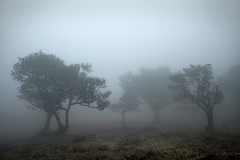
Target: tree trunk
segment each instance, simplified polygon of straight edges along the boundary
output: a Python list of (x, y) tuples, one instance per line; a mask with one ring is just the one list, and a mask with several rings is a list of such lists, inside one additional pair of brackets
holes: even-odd
[(209, 132), (207, 133), (212, 132), (214, 132), (213, 119), (213, 111), (209, 111), (206, 113), (208, 121), (208, 125), (205, 130), (205, 132)]
[(63, 127), (62, 123), (61, 122), (60, 118), (56, 112), (54, 112), (54, 115), (56, 119), (59, 129), (62, 129)]
[(49, 130), (50, 122), (51, 119), (53, 114), (52, 113), (48, 113), (47, 116), (47, 120), (44, 128), (41, 129), (37, 135), (40, 136), (44, 136), (49, 134)]
[(123, 128), (126, 127), (126, 124), (124, 120), (125, 113), (122, 113), (122, 126)]
[(49, 132), (49, 127), (50, 129), (49, 125), (50, 127), (50, 121), (52, 117), (52, 113), (48, 113), (47, 118), (47, 120), (45, 126), (45, 131)]
[(70, 108), (66, 110), (65, 121), (66, 125), (65, 123), (65, 127), (66, 131), (69, 127), (69, 112)]
[(66, 133), (68, 128), (66, 129), (62, 124), (60, 118), (56, 112), (54, 112), (54, 115), (56, 119), (58, 126), (59, 127), (58, 130), (57, 129), (54, 133), (54, 135), (61, 135)]

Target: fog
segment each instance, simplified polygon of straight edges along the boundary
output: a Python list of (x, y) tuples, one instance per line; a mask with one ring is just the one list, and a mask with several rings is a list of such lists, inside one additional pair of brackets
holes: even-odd
[[(93, 71), (90, 75), (106, 79), (107, 90), (113, 91), (109, 98), (112, 102), (122, 94), (122, 90), (119, 84), (119, 76), (129, 71), (137, 75), (139, 68), (153, 68), (169, 66), (174, 73), (187, 67), (191, 64), (196, 65), (212, 64), (214, 74), (216, 78), (223, 76), (232, 67), (240, 64), (240, 0), (210, 0), (194, 1), (190, 0), (176, 1), (148, 0), (150, 1), (132, 0), (115, 1), (105, 0), (101, 1), (93, 0), (85, 1), (81, 0), (77, 1), (38, 1), (26, 0), (22, 1), (10, 0), (0, 0), (0, 7), (0, 125), (1, 134), (14, 136), (18, 134), (27, 135), (35, 134), (44, 126), (46, 118), (43, 112), (36, 110), (30, 110), (26, 109), (27, 102), (17, 99), (18, 88), (21, 84), (13, 80), (11, 73), (14, 64), (18, 62), (18, 57), (22, 58), (41, 49), (42, 52), (55, 55), (61, 59), (67, 64), (83, 63), (87, 62), (91, 64)], [(89, 130), (121, 127), (121, 117), (119, 113), (115, 113), (107, 109), (101, 111), (79, 106), (73, 106), (70, 112), (70, 127), (68, 133), (76, 133), (84, 129)], [(184, 122), (189, 124), (194, 122), (198, 125), (207, 126), (207, 120), (203, 111), (199, 109), (195, 112), (174, 112), (166, 107), (159, 112), (161, 123), (169, 123)], [(148, 106), (140, 105), (140, 112), (126, 114), (126, 123), (131, 126), (140, 125), (149, 125), (154, 115)], [(228, 104), (223, 103), (214, 113), (216, 121), (225, 122), (219, 115), (225, 115), (229, 120), (231, 116), (230, 111), (226, 111)], [(55, 118), (51, 120), (51, 131), (56, 127)]]

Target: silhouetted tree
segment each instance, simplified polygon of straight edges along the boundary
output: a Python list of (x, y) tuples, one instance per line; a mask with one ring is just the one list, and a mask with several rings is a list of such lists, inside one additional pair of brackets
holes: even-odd
[(61, 85), (63, 84), (62, 80), (59, 76), (66, 66), (65, 66), (64, 62), (60, 60), (60, 59), (53, 55), (48, 55), (44, 54), (40, 51), (39, 53), (31, 54), (24, 58), (19, 58), (19, 62), (13, 66), (12, 75), (14, 79), (23, 83), (19, 89), (20, 95), (18, 95), (19, 98), (28, 101), (32, 106), (28, 108), (37, 109), (41, 109), (47, 113), (47, 119), (45, 127), (41, 130), (48, 132), (51, 118), (53, 114), (57, 112), (60, 108), (60, 104), (65, 101), (67, 95), (62, 93), (57, 86)]
[(223, 89), (219, 81), (217, 82), (213, 82), (213, 75), (212, 71), (211, 64), (207, 64), (203, 66), (200, 65), (196, 66), (190, 65), (190, 68), (183, 68), (183, 73), (179, 73), (169, 76), (171, 80), (177, 83), (175, 86), (172, 85), (169, 87), (175, 91), (179, 91), (177, 96), (174, 100), (189, 99), (189, 102), (196, 104), (199, 107), (205, 112), (208, 120), (208, 125), (205, 130), (206, 132), (210, 132), (214, 131), (213, 120), (213, 107), (217, 104), (221, 103), (224, 97), (223, 96)]
[[(53, 55), (48, 55), (40, 51), (39, 53), (30, 54), (24, 58), (19, 58), (19, 62), (13, 66), (12, 75), (14, 79), (23, 83), (19, 89), (20, 94), (18, 97), (21, 99), (28, 101), (32, 106), (28, 108), (44, 110), (47, 114), (47, 119), (45, 127), (41, 130), (40, 134), (44, 134), (49, 132), (49, 126), (52, 116), (55, 116), (59, 129), (54, 133), (58, 134), (62, 134), (66, 132), (69, 126), (68, 121), (69, 110), (72, 105), (78, 104), (89, 107), (96, 108), (101, 110), (105, 108), (110, 103), (106, 98), (112, 93), (109, 91), (102, 93), (98, 90), (101, 88), (105, 88), (105, 80), (88, 76), (88, 74), (91, 70), (91, 65), (87, 64), (78, 64), (66, 66), (62, 60)], [(63, 126), (60, 120), (59, 110), (65, 110), (66, 112), (65, 118), (66, 122), (66, 126)], [(64, 106), (64, 102), (68, 101), (68, 104), (66, 108)], [(93, 103), (96, 103), (96, 106), (92, 106)]]
[(171, 74), (170, 68), (168, 67), (160, 68), (160, 67), (156, 69), (147, 69), (143, 68), (139, 70), (140, 74), (138, 76), (138, 80), (136, 83), (138, 87), (138, 91), (140, 94), (140, 98), (143, 99), (145, 104), (148, 104), (153, 111), (154, 113), (154, 123), (159, 123), (159, 110), (163, 108), (165, 106), (167, 106), (172, 103), (172, 91), (167, 87), (171, 84), (171, 80), (170, 82), (169, 77)]

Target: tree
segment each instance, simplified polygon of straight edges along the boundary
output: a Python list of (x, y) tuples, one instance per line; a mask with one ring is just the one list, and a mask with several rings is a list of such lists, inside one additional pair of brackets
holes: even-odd
[(119, 86), (120, 85), (123, 90), (124, 94), (125, 93), (131, 94), (137, 96), (139, 94), (138, 91), (138, 85), (137, 87), (138, 81), (138, 77), (132, 74), (132, 72), (126, 72), (128, 73), (124, 74), (119, 77), (120, 82)]
[(226, 86), (226, 92), (228, 92), (233, 100), (239, 103), (237, 104), (240, 104), (240, 82), (239, 84), (240, 80), (240, 64), (239, 64), (236, 66), (231, 68), (228, 72), (223, 78), (223, 81)]
[(32, 106), (28, 108), (37, 109), (41, 109), (47, 113), (47, 119), (46, 124), (42, 131), (48, 132), (51, 118), (54, 113), (58, 111), (61, 103), (64, 102), (66, 95), (62, 95), (62, 92), (58, 90), (57, 86), (63, 84), (59, 76), (62, 70), (64, 70), (65, 66), (64, 62), (60, 60), (60, 59), (53, 55), (48, 55), (44, 54), (40, 51), (39, 53), (31, 54), (24, 58), (19, 58), (19, 62), (13, 66), (12, 75), (14, 79), (23, 83), (19, 89), (20, 95), (18, 95), (19, 98), (28, 101)]
[[(71, 106), (78, 104), (82, 106), (84, 106), (92, 108), (96, 108), (99, 110), (103, 110), (109, 105), (110, 101), (108, 100), (107, 99), (111, 93), (111, 91), (101, 92), (101, 89), (106, 88), (105, 83), (106, 81), (103, 79), (88, 76), (88, 75), (91, 71), (91, 65), (87, 64), (80, 64), (82, 65), (74, 64), (76, 65), (72, 65), (68, 66), (69, 71), (67, 72), (70, 74), (66, 82), (68, 97), (67, 96), (68, 103), (66, 107), (62, 106), (63, 107), (59, 108), (66, 111), (65, 118), (65, 126), (61, 128), (57, 131), (57, 134), (61, 134), (66, 133), (66, 132), (69, 127), (69, 113)], [(59, 118), (59, 123), (61, 124), (60, 120)]]
[(125, 113), (128, 112), (133, 112), (138, 111), (138, 101), (136, 96), (133, 97), (132, 95), (124, 94), (123, 93), (121, 97), (120, 97), (118, 102), (109, 106), (108, 108), (113, 111), (116, 112), (120, 113), (122, 116), (122, 126), (123, 128), (126, 127), (126, 124), (124, 120), (125, 116)]
[(177, 83), (174, 87), (172, 84), (169, 88), (173, 89), (174, 91), (178, 91), (178, 95), (175, 98), (175, 100), (188, 99), (189, 101), (190, 102), (195, 104), (203, 110), (206, 114), (208, 121), (208, 126), (207, 126), (205, 131), (208, 132), (212, 132), (214, 131), (213, 120), (213, 108), (216, 104), (220, 104), (223, 99), (223, 94), (224, 90), (219, 81), (214, 83), (213, 78), (214, 80), (212, 71), (211, 64), (207, 64), (203, 66), (199, 65), (197, 66), (190, 65), (190, 68), (183, 68), (183, 73), (179, 73), (169, 76), (171, 80)]
[(222, 80), (226, 88), (226, 94), (229, 95), (229, 98), (234, 107), (236, 105), (235, 112), (238, 113), (238, 118), (240, 119), (239, 109), (240, 101), (240, 82), (240, 64), (238, 64), (238, 65), (231, 68), (230, 69), (225, 76), (223, 76)]
[(126, 127), (126, 124), (124, 120), (125, 114), (127, 112), (133, 112), (138, 111), (138, 99), (136, 89), (134, 84), (135, 82), (135, 78), (136, 78), (131, 72), (127, 72), (129, 73), (123, 75), (119, 77), (120, 81), (120, 84), (119, 84), (122, 88), (124, 92), (117, 102), (118, 103), (113, 104), (108, 107), (112, 111), (121, 113), (122, 117), (122, 127)]
[[(101, 110), (105, 108), (110, 102), (106, 98), (112, 93), (109, 91), (102, 93), (98, 90), (101, 88), (105, 88), (105, 80), (88, 76), (88, 74), (91, 70), (91, 65), (87, 64), (78, 64), (66, 66), (62, 60), (53, 55), (48, 55), (44, 53), (40, 51), (41, 52), (28, 55), (24, 58), (20, 58), (18, 63), (14, 64), (12, 72), (13, 79), (19, 81), (23, 84), (19, 89), (20, 94), (18, 97), (21, 99), (28, 101), (31, 105), (30, 109), (38, 109), (42, 110), (47, 113), (47, 119), (45, 127), (41, 130), (40, 134), (44, 134), (49, 132), (49, 127), (52, 116), (55, 116), (58, 124), (59, 129), (54, 133), (58, 134), (62, 134), (66, 132), (69, 126), (68, 123), (68, 117), (69, 111), (71, 106), (77, 104), (94, 108), (97, 108)], [(65, 120), (67, 125), (63, 126), (60, 120), (59, 110), (65, 110), (66, 112)], [(67, 108), (64, 107), (64, 103), (67, 101), (69, 102)], [(97, 106), (91, 106), (91, 104), (96, 102)]]
[(159, 110), (168, 105), (171, 104), (172, 100), (172, 94), (171, 90), (169, 90), (168, 86), (171, 85), (171, 80), (170, 82), (169, 77), (171, 74), (170, 68), (168, 67), (160, 68), (160, 67), (156, 69), (147, 69), (143, 68), (139, 70), (140, 74), (138, 76), (138, 80), (136, 83), (138, 87), (138, 91), (140, 94), (141, 99), (143, 99), (145, 104), (148, 104), (153, 111), (154, 113), (154, 118), (153, 122), (155, 123), (159, 123)]

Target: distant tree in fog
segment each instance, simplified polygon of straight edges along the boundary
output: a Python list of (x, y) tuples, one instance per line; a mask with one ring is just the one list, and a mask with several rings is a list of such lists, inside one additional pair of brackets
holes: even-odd
[(124, 120), (126, 111), (127, 112), (134, 112), (138, 111), (138, 99), (136, 90), (135, 85), (135, 78), (136, 78), (131, 72), (127, 72), (129, 73), (122, 75), (119, 77), (120, 81), (120, 84), (119, 84), (122, 88), (124, 92), (117, 102), (117, 103), (111, 105), (110, 104), (108, 108), (113, 111), (116, 112), (120, 113), (122, 116), (122, 127), (126, 127), (126, 124)]
[[(231, 68), (225, 76), (223, 76), (222, 80), (226, 88), (226, 93), (230, 95), (232, 101), (236, 106), (240, 106), (240, 64), (238, 64), (238, 65)], [(240, 119), (240, 112), (239, 114), (238, 113)], [(240, 108), (238, 108), (238, 112), (239, 110)]]
[(231, 68), (228, 72), (223, 78), (223, 81), (226, 86), (226, 92), (228, 92), (231, 96), (231, 97), (234, 101), (238, 101), (239, 105), (240, 103), (240, 64), (236, 66)]
[[(22, 83), (21, 87), (19, 89), (20, 94), (18, 97), (21, 99), (28, 101), (31, 105), (30, 109), (38, 109), (42, 110), (47, 113), (47, 119), (45, 127), (41, 130), (40, 134), (45, 134), (49, 132), (49, 127), (52, 116), (55, 116), (59, 128), (54, 134), (62, 134), (66, 133), (69, 126), (68, 120), (69, 112), (71, 106), (77, 104), (101, 110), (108, 106), (110, 102), (106, 99), (112, 93), (109, 91), (102, 93), (100, 91), (101, 88), (105, 88), (105, 80), (93, 77), (89, 77), (88, 75), (91, 71), (91, 65), (87, 64), (77, 64), (66, 66), (64, 62), (55, 56), (46, 54), (40, 51), (39, 53), (30, 54), (24, 58), (19, 58), (18, 63), (14, 64), (13, 69), (11, 73), (14, 79)], [(59, 110), (63, 110), (66, 111), (65, 120), (65, 126), (61, 123)], [(67, 103), (67, 107), (63, 106)]]
[(119, 84), (123, 90), (124, 93), (126, 93), (137, 96), (138, 94), (138, 87), (137, 89), (138, 85), (137, 87), (138, 79), (138, 77), (132, 74), (134, 73), (130, 72), (127, 72), (127, 73), (120, 76), (119, 78), (120, 82)]
[(199, 65), (197, 66), (190, 65), (190, 68), (183, 68), (183, 73), (179, 73), (169, 76), (171, 80), (177, 83), (174, 87), (172, 84), (169, 88), (173, 89), (174, 91), (178, 91), (178, 95), (174, 98), (176, 99), (174, 100), (189, 99), (189, 102), (196, 104), (199, 107), (205, 112), (208, 120), (208, 126), (207, 126), (205, 131), (208, 132), (212, 132), (214, 131), (213, 120), (213, 108), (216, 104), (220, 104), (223, 99), (223, 94), (224, 90), (219, 81), (214, 83), (213, 79), (214, 79), (212, 71), (211, 64), (207, 64), (203, 66)]
[(122, 127), (126, 127), (126, 124), (124, 119), (125, 117), (125, 113), (130, 112), (134, 112), (138, 111), (138, 101), (136, 96), (132, 95), (122, 94), (123, 95), (119, 98), (119, 102), (118, 100), (117, 103), (111, 105), (110, 104), (108, 108), (113, 111), (116, 112), (120, 113), (122, 116)]
[(170, 67), (166, 67), (160, 68), (160, 67), (156, 69), (147, 69), (143, 68), (139, 70), (140, 74), (136, 77), (138, 77), (138, 81), (136, 82), (139, 94), (140, 94), (140, 98), (143, 99), (145, 104), (148, 104), (153, 111), (154, 113), (154, 118), (153, 122), (155, 123), (159, 123), (159, 110), (166, 106), (170, 105), (172, 102), (172, 94), (173, 92), (167, 87), (173, 83), (169, 80), (169, 76), (171, 75)]

